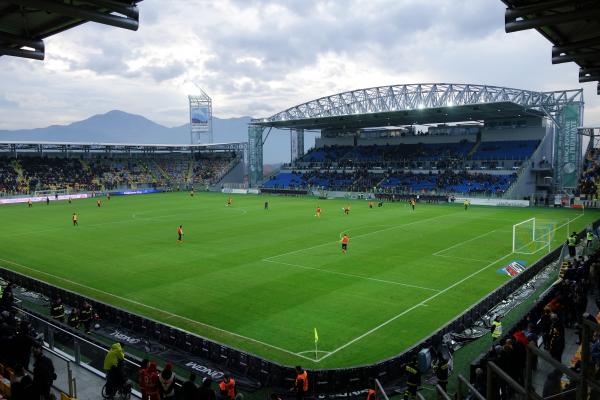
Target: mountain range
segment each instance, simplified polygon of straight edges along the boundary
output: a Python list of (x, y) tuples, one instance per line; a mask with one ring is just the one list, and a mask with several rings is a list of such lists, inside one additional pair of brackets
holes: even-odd
[[(43, 128), (12, 130), (0, 130), (0, 141), (45, 141), (68, 142), (125, 143), (146, 144), (190, 144), (189, 123), (173, 127), (167, 127), (154, 122), (140, 115), (132, 114), (118, 110), (114, 110), (103, 114), (97, 114), (83, 120), (64, 125), (53, 125)], [(250, 122), (250, 117), (229, 118), (225, 119), (213, 117), (213, 139), (215, 143), (232, 142), (247, 142), (247, 127)], [(264, 145), (264, 162), (274, 164), (289, 161), (290, 155), (289, 135), (287, 131), (273, 129)], [(304, 142), (311, 147), (315, 144), (313, 137), (307, 137)]]

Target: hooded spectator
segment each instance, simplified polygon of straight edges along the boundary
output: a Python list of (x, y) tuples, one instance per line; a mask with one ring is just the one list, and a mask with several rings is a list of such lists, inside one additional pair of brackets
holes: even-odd
[(161, 373), (159, 377), (159, 388), (161, 399), (175, 399), (175, 375), (172, 369), (172, 363), (167, 363), (164, 369)]

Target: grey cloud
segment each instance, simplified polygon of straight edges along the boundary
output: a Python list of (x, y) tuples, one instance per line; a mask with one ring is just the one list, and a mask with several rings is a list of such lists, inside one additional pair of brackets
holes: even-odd
[(175, 61), (163, 66), (159, 66), (151, 65), (143, 68), (143, 71), (153, 78), (156, 82), (160, 82), (178, 77), (185, 73), (186, 67), (182, 62)]
[(18, 103), (10, 100), (7, 98), (5, 94), (0, 94), (0, 108), (4, 108), (2, 109), (9, 108), (16, 108), (18, 107)]
[[(549, 57), (550, 44), (535, 31), (507, 35), (503, 31), (504, 4), (496, 0), (391, 0), (387, 1), (331, 0), (264, 0), (180, 1), (146, 0), (140, 3), (141, 25), (137, 33), (90, 23), (48, 39), (49, 60), (55, 57), (70, 66), (71, 72), (49, 68), (50, 63), (31, 62), (0, 57), (0, 82), (9, 99), (18, 99), (17, 93), (32, 95), (38, 92), (58, 103), (20, 105), (21, 116), (0, 104), (0, 124), (17, 127), (19, 117), (23, 127), (31, 124), (31, 115), (42, 126), (55, 122), (58, 115), (67, 109), (81, 117), (116, 108), (142, 113), (170, 125), (186, 123), (186, 97), (177, 86), (179, 81), (194, 80), (214, 98), (215, 114), (225, 116), (245, 115), (266, 116), (295, 104), (335, 92), (379, 84), (410, 83), (413, 77), (427, 81), (472, 82), (536, 89), (559, 89), (579, 86), (575, 67), (552, 66)], [(589, 83), (586, 87), (586, 123), (600, 122), (600, 97), (595, 95), (595, 86)], [(72, 52), (61, 58), (49, 46), (54, 40), (62, 42)], [(260, 64), (238, 61), (248, 57), (260, 59)], [(329, 59), (334, 60), (331, 68), (322, 64)], [(72, 109), (63, 104), (77, 104)], [(164, 112), (176, 108), (181, 112)], [(272, 11), (284, 7), (284, 12)]]

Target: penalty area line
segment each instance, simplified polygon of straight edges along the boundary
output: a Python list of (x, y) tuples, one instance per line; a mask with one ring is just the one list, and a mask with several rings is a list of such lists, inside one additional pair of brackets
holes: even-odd
[(316, 360), (317, 363), (323, 360), (353, 344), (403, 316), (418, 308), (426, 305), (426, 303), (434, 299), (475, 276), (513, 254), (512, 252), (507, 254), (488, 264), (482, 268), (474, 272), (451, 285), (444, 289), (409, 308), (396, 315), (384, 322), (355, 338)]
[[(55, 279), (96, 292), (113, 298), (151, 310), (158, 312), (169, 317), (167, 319), (174, 318), (179, 319), (199, 326), (203, 326), (218, 332), (252, 342), (284, 353), (303, 358), (310, 361), (315, 361), (314, 358), (307, 357), (289, 350), (255, 339), (219, 328), (212, 325), (201, 322), (149, 305), (95, 288), (46, 272), (17, 263), (16, 262), (0, 258), (0, 262), (11, 264), (37, 273), (51, 277)], [(168, 324), (167, 324), (166, 325), (176, 329), (182, 329)]]

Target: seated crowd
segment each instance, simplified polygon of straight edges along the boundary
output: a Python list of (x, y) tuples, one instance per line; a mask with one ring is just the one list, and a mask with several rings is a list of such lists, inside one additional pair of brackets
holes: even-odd
[(540, 142), (536, 140), (506, 141), (496, 141), (479, 143), (463, 140), (455, 143), (426, 143), (387, 145), (369, 145), (351, 146), (343, 145), (314, 148), (296, 162), (301, 163), (316, 163), (328, 165), (334, 163), (338, 166), (347, 166), (359, 164), (373, 165), (373, 163), (385, 163), (399, 161), (434, 161), (457, 160), (486, 160), (490, 161), (507, 160), (525, 160), (531, 156)]
[[(14, 298), (11, 284), (4, 289), (0, 302), (0, 348), (4, 349), (0, 353), (1, 375), (10, 380), (11, 400), (49, 399), (52, 384), (56, 378), (54, 366), (51, 360), (43, 354), (41, 343), (35, 339), (33, 330), (28, 322), (24, 320), (19, 320), (12, 306)], [(33, 356), (33, 364), (30, 362)]]
[(339, 145), (314, 148), (286, 169), (264, 182), (263, 189), (290, 189), (299, 190), (322, 189), (344, 191), (389, 191), (396, 192), (477, 194), (502, 196), (517, 179), (516, 173), (483, 173), (483, 170), (516, 170), (527, 159), (531, 156), (539, 144), (539, 140), (500, 141), (481, 142), (463, 140), (458, 142), (448, 143), (426, 143), (387, 145), (361, 145), (357, 146)]
[(217, 155), (196, 155), (192, 157), (183, 154), (130, 157), (116, 155), (112, 156), (99, 155), (87, 158), (75, 157), (21, 156), (17, 158), (0, 155), (0, 195), (32, 194), (36, 191), (48, 190), (93, 191), (123, 189), (143, 187), (164, 187), (176, 185), (202, 184), (207, 185), (215, 183), (235, 165), (239, 160), (234, 153), (225, 153)]
[(586, 155), (582, 174), (579, 181), (578, 190), (581, 194), (590, 196), (595, 199), (600, 198), (600, 149), (592, 148)]
[(403, 170), (380, 173), (369, 172), (365, 169), (349, 170), (311, 170), (303, 172), (281, 172), (263, 184), (264, 188), (281, 189), (324, 189), (346, 191), (381, 191), (434, 193), (459, 193), (501, 195), (506, 192), (510, 186), (516, 179), (516, 174), (492, 174), (479, 172), (457, 171), (449, 170), (418, 173)]

